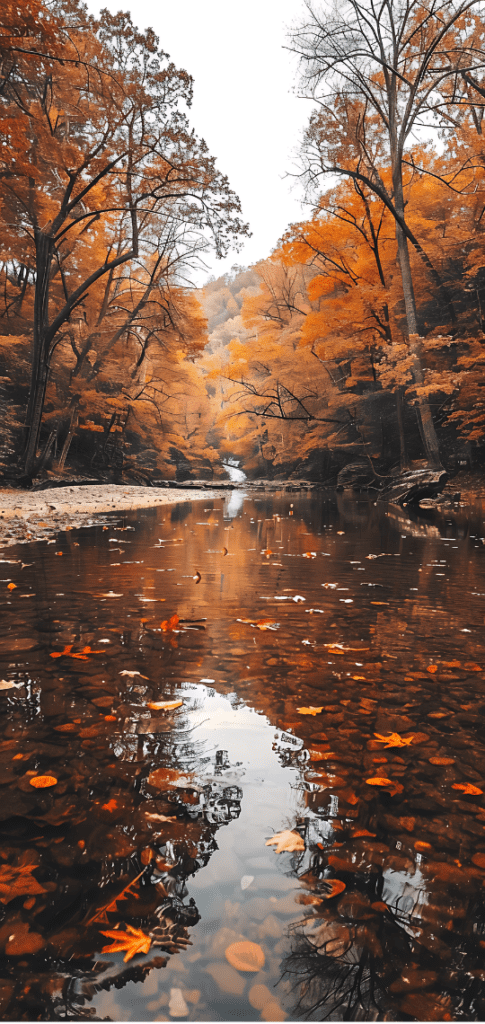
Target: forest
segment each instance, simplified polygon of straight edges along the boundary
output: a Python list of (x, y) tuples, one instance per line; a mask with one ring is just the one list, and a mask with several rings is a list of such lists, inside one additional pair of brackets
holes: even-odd
[(419, 465), (453, 476), (462, 467), (481, 470), (485, 454), (484, 358), (485, 274), (485, 23), (480, 0), (384, 0), (380, 4), (349, 0), (323, 12), (309, 3), (287, 45), (300, 57), (299, 93), (315, 101), (301, 144), (299, 176), (310, 217), (285, 227), (270, 256), (194, 288), (190, 271), (210, 248), (222, 257), (240, 248), (249, 232), (237, 196), (189, 121), (193, 83), (189, 73), (174, 66), (152, 29), (138, 30), (127, 13), (90, 15), (80, 0), (26, 0), (22, 6), (5, 0), (0, 23), (0, 222), (0, 401), (3, 421), (0, 470), (5, 483), (15, 486), (88, 479), (156, 484), (168, 480), (224, 480), (226, 459), (237, 460), (249, 479), (295, 479), (370, 487)]

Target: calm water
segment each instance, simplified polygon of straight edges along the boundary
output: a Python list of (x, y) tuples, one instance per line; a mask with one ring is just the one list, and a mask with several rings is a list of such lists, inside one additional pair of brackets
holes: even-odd
[[(0, 665), (2, 709), (5, 723), (0, 748), (0, 947), (4, 955), (0, 980), (0, 1015), (4, 1020), (75, 1019), (231, 1021), (316, 1020), (482, 1020), (485, 1016), (485, 639), (485, 532), (481, 508), (468, 518), (408, 515), (338, 495), (247, 497), (237, 491), (227, 498), (114, 517), (111, 527), (61, 533), (56, 543), (39, 542), (5, 550), (0, 574), (3, 591)], [(146, 949), (125, 963), (124, 952), (109, 951), (133, 938)], [(267, 841), (287, 830), (291, 849), (280, 849)], [(179, 704), (171, 710), (149, 707), (164, 700)], [(40, 776), (51, 777), (46, 789), (33, 785)]]

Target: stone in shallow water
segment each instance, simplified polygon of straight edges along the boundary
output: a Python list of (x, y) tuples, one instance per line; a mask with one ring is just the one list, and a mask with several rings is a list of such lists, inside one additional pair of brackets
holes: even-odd
[(242, 995), (246, 982), (244, 978), (232, 967), (228, 964), (221, 964), (216, 963), (207, 965), (206, 970), (212, 977), (220, 989), (224, 992), (235, 995)]

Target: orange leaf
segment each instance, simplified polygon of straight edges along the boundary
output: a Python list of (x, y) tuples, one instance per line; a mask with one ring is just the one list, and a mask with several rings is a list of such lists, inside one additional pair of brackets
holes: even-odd
[(385, 787), (393, 785), (393, 781), (383, 777), (375, 777), (365, 780), (368, 785)]
[(265, 961), (265, 955), (263, 950), (260, 945), (249, 941), (240, 941), (230, 945), (225, 951), (226, 958), (231, 965), (239, 971), (250, 972), (258, 972), (264, 967)]
[(309, 706), (309, 707), (296, 708), (299, 714), (311, 715), (315, 716), (315, 715), (320, 713), (324, 710), (324, 706), (318, 707)]
[(169, 701), (149, 702), (147, 705), (148, 708), (152, 710), (173, 710), (183, 705), (183, 700), (176, 700), (174, 701)]
[(322, 882), (325, 887), (325, 891), (322, 891), (321, 894), (324, 899), (330, 899), (344, 891), (347, 885), (342, 881), (338, 879), (326, 879)]
[(267, 840), (265, 846), (276, 845), (276, 853), (287, 852), (304, 851), (305, 845), (303, 840), (299, 833), (289, 830), (284, 830), (281, 832), (275, 834), (272, 838)]
[(54, 658), (57, 658), (65, 655), (69, 655), (72, 649), (72, 644), (68, 645), (66, 645), (63, 651), (59, 652), (51, 652), (50, 656)]
[(432, 664), (427, 666), (427, 670), (428, 672), (433, 674), (437, 672), (438, 668), (438, 666), (434, 664)]
[(11, 581), (8, 585), (8, 589), (11, 590), (16, 589), (16, 585), (12, 582)]
[(397, 733), (393, 732), (386, 736), (376, 733), (374, 735), (378, 742), (385, 743), (385, 748), (398, 747), (403, 747), (408, 746), (412, 743), (413, 735), (409, 736), (405, 739)]
[(118, 805), (116, 799), (110, 799), (107, 803), (103, 804), (101, 809), (109, 811), (111, 813), (116, 809)]
[(173, 614), (169, 620), (164, 620), (161, 624), (161, 628), (163, 632), (171, 632), (176, 628), (179, 623), (179, 617), (177, 614)]
[(51, 787), (57, 784), (57, 780), (55, 777), (48, 775), (44, 775), (40, 776), (35, 776), (29, 780), (30, 784), (31, 785), (36, 788), (46, 788)]
[(104, 931), (100, 932), (107, 937), (116, 940), (110, 945), (106, 946), (101, 950), (102, 954), (111, 953), (116, 953), (126, 951), (123, 962), (127, 962), (136, 955), (141, 953), (148, 954), (151, 944), (151, 939), (141, 930), (126, 924), (127, 931), (123, 932), (120, 930)]
[(456, 783), (451, 787), (454, 789), (463, 791), (464, 794), (471, 795), (483, 795), (483, 790), (469, 783), (465, 784)]
[(444, 766), (451, 765), (455, 763), (455, 759), (447, 757), (429, 757), (429, 762), (435, 765)]

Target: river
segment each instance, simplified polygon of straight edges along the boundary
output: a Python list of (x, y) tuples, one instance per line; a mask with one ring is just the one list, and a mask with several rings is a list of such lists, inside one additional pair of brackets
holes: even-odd
[(0, 685), (4, 727), (0, 750), (0, 949), (0, 1010), (3, 1020), (74, 1019), (227, 1021), (318, 1020), (480, 1020), (485, 1018), (485, 641), (485, 558), (483, 510), (416, 514), (331, 492), (255, 494), (236, 491), (224, 498), (113, 516), (111, 526), (60, 533), (55, 544), (39, 540), (4, 550)]

